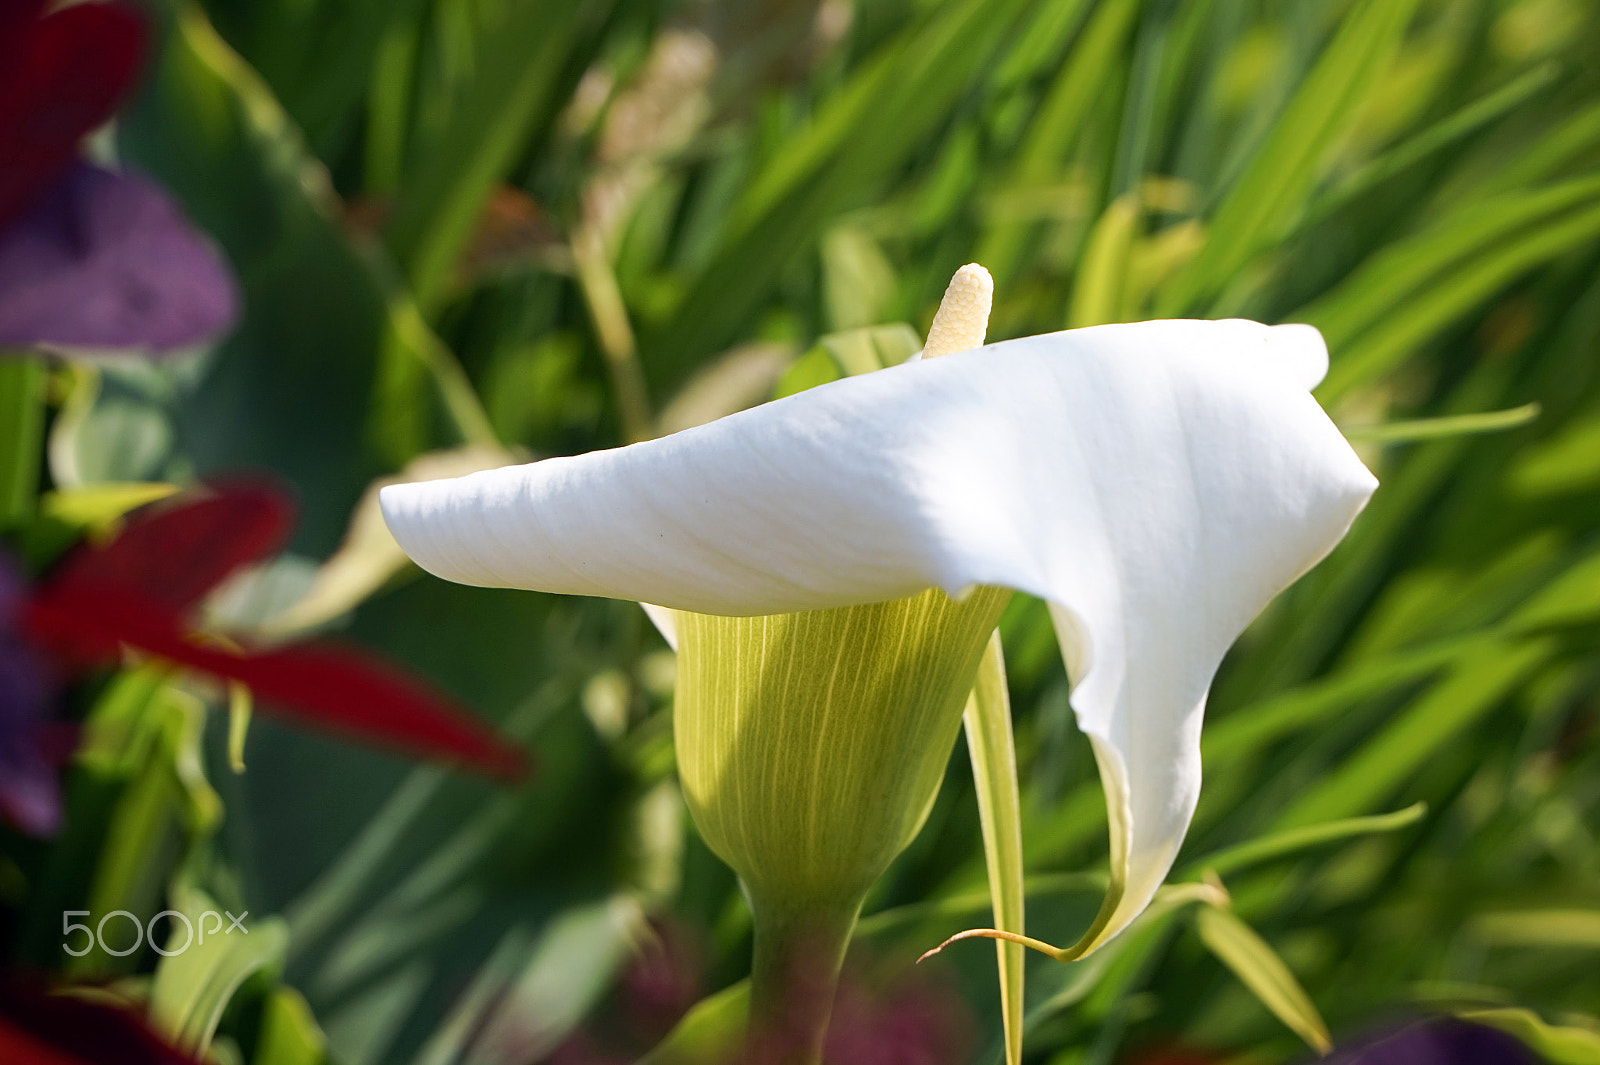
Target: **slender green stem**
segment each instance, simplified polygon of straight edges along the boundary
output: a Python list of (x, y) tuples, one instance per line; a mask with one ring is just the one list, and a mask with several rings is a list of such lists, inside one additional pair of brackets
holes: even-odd
[(45, 367), (39, 358), (0, 352), (0, 529), (29, 518), (35, 505), (44, 421)]
[(1348, 427), (1341, 430), (1348, 439), (1355, 442), (1387, 444), (1429, 440), (1456, 436), (1508, 430), (1527, 424), (1538, 418), (1541, 412), (1540, 403), (1532, 402), (1518, 407), (1496, 411), (1392, 422), (1371, 426)]
[(485, 448), (498, 449), (502, 447), (491, 421), (465, 371), (451, 350), (423, 318), (414, 301), (397, 292), (390, 297), (391, 323), (428, 369), (441, 398), (446, 412), (463, 442)]
[(572, 238), (572, 250), (579, 283), (590, 310), (613, 389), (625, 440), (630, 443), (648, 439), (655, 435), (647, 385), (639, 359), (636, 340), (609, 257), (600, 236), (593, 227), (585, 225)]
[(765, 904), (752, 893), (754, 937), (749, 1026), (747, 1038), (748, 1062), (764, 1065), (820, 1065), (840, 969), (860, 907), (860, 900), (843, 906), (806, 908)]

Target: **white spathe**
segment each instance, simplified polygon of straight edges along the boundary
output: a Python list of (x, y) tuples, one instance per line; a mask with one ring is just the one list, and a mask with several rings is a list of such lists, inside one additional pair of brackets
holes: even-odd
[(1035, 336), (837, 381), (673, 436), (606, 451), (382, 490), (382, 510), (400, 546), (426, 570), (459, 583), (631, 599), (704, 614), (761, 615), (891, 600), (938, 586), (957, 598), (979, 584), (1033, 593), (1049, 603), (1073, 687), (1071, 703), (1100, 763), (1112, 828), (1113, 879), (1123, 884), (1122, 899), (1096, 942), (1104, 942), (1141, 912), (1169, 870), (1193, 813), (1200, 785), (1199, 735), (1207, 689), (1224, 652), (1271, 598), (1324, 556), (1342, 536), (1377, 484), (1308, 392), (1326, 370), (1326, 348), (1314, 328), (1235, 321), (1148, 321)]

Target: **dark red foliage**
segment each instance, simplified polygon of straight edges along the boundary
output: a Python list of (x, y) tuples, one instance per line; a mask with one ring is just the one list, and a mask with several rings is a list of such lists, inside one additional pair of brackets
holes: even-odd
[(133, 9), (114, 3), (82, 3), (38, 19), (44, 4), (35, 0), (0, 0), (0, 225), (11, 218), (76, 157), (80, 138), (108, 120), (125, 100), (134, 84), (145, 42), (144, 22)]
[(51, 995), (33, 987), (13, 984), (0, 984), (0, 1060), (9, 1065), (194, 1065), (197, 1060), (165, 1044), (138, 1016), (116, 1007), (71, 996)]
[(146, 507), (131, 517), (114, 541), (102, 546), (84, 546), (66, 560), (50, 580), (50, 591), (85, 596), (121, 591), (173, 612), (186, 612), (240, 568), (278, 553), (295, 523), (293, 508), (285, 494), (260, 484), (214, 485), (209, 495)]
[[(664, 1038), (700, 996), (703, 966), (698, 937), (686, 926), (669, 918), (657, 917), (651, 920), (652, 934), (644, 939), (612, 992), (596, 1014), (574, 1032), (544, 1060), (546, 1065), (627, 1065), (637, 1061)], [(712, 1062), (707, 1065), (732, 1065)]]
[(104, 546), (84, 546), (22, 606), (22, 622), (33, 639), (65, 660), (82, 665), (114, 663), (125, 645), (217, 677), (246, 684), (263, 702), (301, 721), (385, 743), (431, 758), (454, 759), (501, 777), (515, 777), (525, 769), (522, 755), (473, 719), (472, 715), (426, 685), (353, 650), (310, 642), (262, 651), (229, 651), (194, 640), (188, 613), (206, 593), (239, 568), (277, 550), (289, 530), (292, 510), (284, 497), (266, 485), (235, 485), (201, 496), (148, 508), (132, 517), (121, 535)]
[(14, 63), (14, 56), (27, 40), (32, 25), (44, 10), (49, 0), (0, 0), (0, 69), (10, 70)]
[(623, 974), (618, 988), (624, 1026), (644, 1048), (651, 1047), (668, 1033), (700, 996), (703, 971), (702, 951), (693, 930), (687, 925), (659, 916), (651, 921), (653, 936), (643, 945)]
[(924, 974), (905, 975), (876, 993), (846, 975), (838, 988), (823, 1055), (825, 1065), (952, 1065), (971, 1060), (973, 1037), (972, 1019), (966, 1005), (952, 988)]
[(524, 769), (521, 757), (444, 696), (352, 650), (311, 642), (257, 653), (231, 653), (193, 642), (173, 618), (127, 591), (70, 586), (65, 589), (48, 588), (32, 604), (28, 617), (31, 628), (54, 646), (89, 663), (110, 658), (124, 644), (202, 672), (247, 685), (255, 695), (283, 713), (307, 723), (382, 742), (432, 758), (454, 758), (502, 777), (516, 777)]

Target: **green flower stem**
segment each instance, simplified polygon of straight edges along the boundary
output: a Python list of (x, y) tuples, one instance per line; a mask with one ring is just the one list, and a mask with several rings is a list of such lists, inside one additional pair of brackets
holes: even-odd
[(27, 519), (32, 513), (37, 492), (40, 455), (43, 439), (46, 370), (41, 359), (0, 351), (0, 528), (9, 527)]
[(756, 617), (725, 617), (675, 612), (679, 666), (673, 715), (679, 779), (690, 812), (706, 844), (738, 873), (750, 903), (755, 931), (748, 1065), (817, 1065), (840, 966), (862, 901), (872, 885), (916, 834), (936, 798), (982, 657), (1011, 592), (979, 587), (959, 604), (938, 590), (883, 603)]
[(648, 439), (655, 435), (647, 385), (639, 358), (636, 339), (615, 273), (601, 237), (592, 225), (585, 224), (574, 235), (571, 246), (579, 284), (590, 311), (613, 390), (625, 441), (630, 443)]
[(839, 974), (862, 900), (831, 907), (801, 907), (771, 904), (752, 896), (754, 937), (749, 1024), (747, 1038), (748, 1062), (763, 1065), (820, 1065)]

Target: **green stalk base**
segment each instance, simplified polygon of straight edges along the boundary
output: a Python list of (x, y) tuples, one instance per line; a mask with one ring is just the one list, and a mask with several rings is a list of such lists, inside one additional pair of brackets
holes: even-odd
[(754, 941), (749, 1022), (744, 1065), (820, 1065), (839, 974), (860, 907), (860, 899), (850, 905), (830, 908), (771, 907), (752, 897)]

